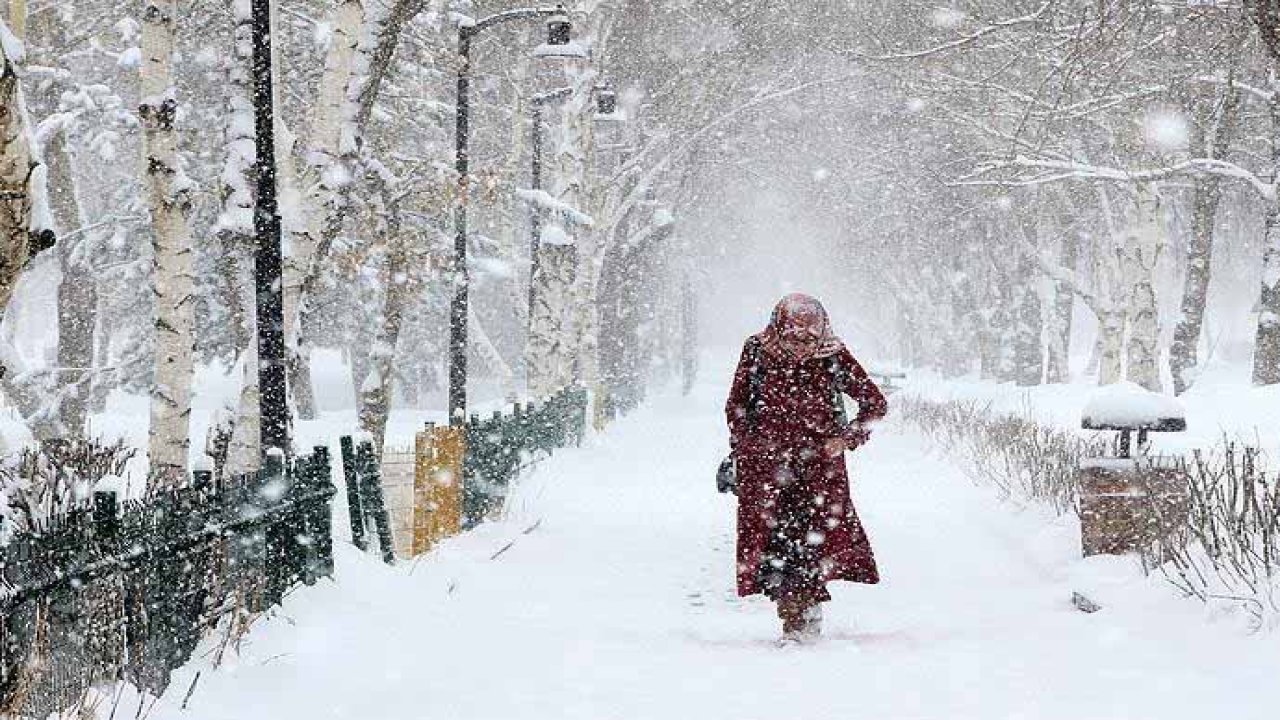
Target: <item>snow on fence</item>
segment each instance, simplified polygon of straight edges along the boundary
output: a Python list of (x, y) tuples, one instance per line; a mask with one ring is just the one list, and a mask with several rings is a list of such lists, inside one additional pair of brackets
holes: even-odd
[(101, 487), (86, 502), (73, 507), (38, 530), (17, 532), (0, 551), (0, 715), (18, 718), (42, 718), (83, 708), (93, 687), (124, 681), (157, 696), (169, 685), (171, 671), (185, 663), (200, 640), (221, 626), (227, 634), (223, 642), (232, 642), (253, 615), (279, 603), (286, 592), (298, 583), (310, 584), (333, 573), (330, 501), (334, 493), (327, 448), (318, 447), (313, 454), (295, 459), (286, 470), (278, 461), (258, 474), (215, 480), (211, 472), (196, 472), (190, 486), (121, 503), (113, 489)]
[(414, 448), (384, 448), (381, 460), (381, 481), (390, 522), (394, 550), (397, 557), (411, 557), (413, 552), (415, 493), (417, 466), (417, 456)]
[(523, 408), (517, 404), (510, 413), (495, 412), (488, 420), (472, 415), (466, 427), (466, 449), (463, 473), (463, 527), (470, 528), (493, 516), (503, 507), (510, 484), (537, 455), (548, 455), (558, 448), (580, 444), (586, 429), (588, 398), (585, 388), (569, 387), (557, 393), (542, 403), (531, 403)]
[(353, 542), (364, 551), (369, 546), (368, 536), (374, 535), (386, 563), (426, 553), (440, 541), (495, 517), (504, 506), (509, 488), (525, 467), (563, 447), (580, 443), (585, 431), (588, 400), (585, 388), (570, 387), (539, 403), (514, 404), (509, 411), (496, 411), (487, 420), (473, 414), (463, 428), (429, 426), (417, 435), (414, 450), (385, 449), (380, 462), (374, 462), (373, 440), (364, 437), (358, 444), (350, 436), (341, 439), (342, 455)]

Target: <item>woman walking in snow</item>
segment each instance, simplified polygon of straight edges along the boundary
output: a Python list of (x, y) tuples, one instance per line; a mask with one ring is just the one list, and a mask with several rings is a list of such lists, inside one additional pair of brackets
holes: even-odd
[[(821, 604), (831, 599), (825, 584), (833, 579), (875, 584), (880, 580), (871, 547), (852, 504), (843, 453), (868, 442), (871, 423), (886, 415), (886, 399), (843, 343), (833, 333), (826, 310), (817, 299), (794, 293), (779, 301), (766, 330), (747, 339), (726, 406), (738, 491), (737, 586), (739, 596), (763, 593), (775, 601), (783, 627), (783, 643), (815, 640), (821, 631)], [(852, 422), (846, 422), (840, 393), (857, 401), (858, 411)]]

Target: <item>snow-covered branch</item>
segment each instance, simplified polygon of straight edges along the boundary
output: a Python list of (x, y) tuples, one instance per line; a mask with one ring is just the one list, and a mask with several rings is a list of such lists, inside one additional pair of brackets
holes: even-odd
[[(1253, 189), (1260, 197), (1270, 201), (1277, 198), (1276, 184), (1263, 179), (1248, 169), (1228, 161), (1214, 158), (1195, 158), (1163, 167), (1143, 169), (1122, 169), (1071, 161), (1040, 159), (1019, 155), (1010, 160), (986, 164), (971, 176), (955, 181), (955, 186), (974, 185), (1025, 186), (1070, 179), (1094, 180), (1129, 183), (1148, 183), (1195, 175), (1213, 175), (1243, 182)], [(986, 179), (988, 175), (1009, 169), (1045, 171), (1031, 177), (1016, 177), (1009, 179)]]
[(1046, 0), (1035, 11), (1023, 16), (993, 22), (953, 40), (920, 50), (881, 54), (872, 54), (855, 50), (845, 51), (849, 55), (865, 61), (895, 61), (924, 59), (964, 49), (991, 35), (1014, 28), (1031, 25), (1039, 21), (1049, 10), (1055, 4), (1055, 0)]

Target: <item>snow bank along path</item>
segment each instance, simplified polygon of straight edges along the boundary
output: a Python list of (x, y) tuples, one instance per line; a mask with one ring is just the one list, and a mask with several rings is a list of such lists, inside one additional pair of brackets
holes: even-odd
[[(815, 647), (774, 648), (778, 628), (769, 602), (739, 599), (732, 594), (733, 499), (714, 494), (713, 472), (726, 442), (720, 410), (725, 388), (707, 385), (690, 398), (661, 398), (578, 448), (563, 452), (529, 475), (512, 501), (511, 518), (458, 538), (415, 564), (389, 568), (343, 544), (336, 581), (300, 590), (250, 633), (240, 655), (215, 670), (199, 658), (177, 673), (170, 691), (150, 712), (152, 718), (239, 720), (346, 718), (365, 720), (852, 719), (1138, 718), (1271, 717), (1280, 703), (1280, 653), (1266, 637), (1247, 636), (1234, 619), (1211, 620), (1198, 605), (1177, 598), (1157, 581), (1144, 581), (1122, 561), (1078, 561), (1072, 525), (1000, 503), (891, 418), (853, 459), (854, 494), (879, 556), (885, 582), (876, 588), (839, 584), (827, 609), (827, 637)], [(1086, 616), (1069, 606), (1070, 590), (1092, 582), (1107, 609)], [(186, 710), (179, 709), (196, 672), (202, 671)]]

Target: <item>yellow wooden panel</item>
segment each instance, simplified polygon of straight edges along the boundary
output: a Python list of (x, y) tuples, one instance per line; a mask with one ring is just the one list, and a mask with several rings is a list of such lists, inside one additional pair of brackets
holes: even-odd
[(413, 551), (415, 555), (427, 552), (442, 539), (456, 535), (461, 531), (463, 458), (465, 453), (465, 434), (462, 428), (435, 427), (416, 436)]
[(432, 532), (431, 523), (433, 519), (428, 507), (429, 497), (429, 479), (434, 476), (436, 459), (431, 434), (427, 432), (419, 432), (415, 438), (415, 462), (412, 554), (416, 556), (429, 550), (432, 543)]
[(460, 533), (462, 528), (463, 472), (466, 443), (465, 429), (458, 427), (440, 427), (435, 429), (435, 444), (438, 461), (438, 465), (432, 485), (434, 494), (433, 499), (437, 514), (437, 530), (440, 538), (450, 537)]

